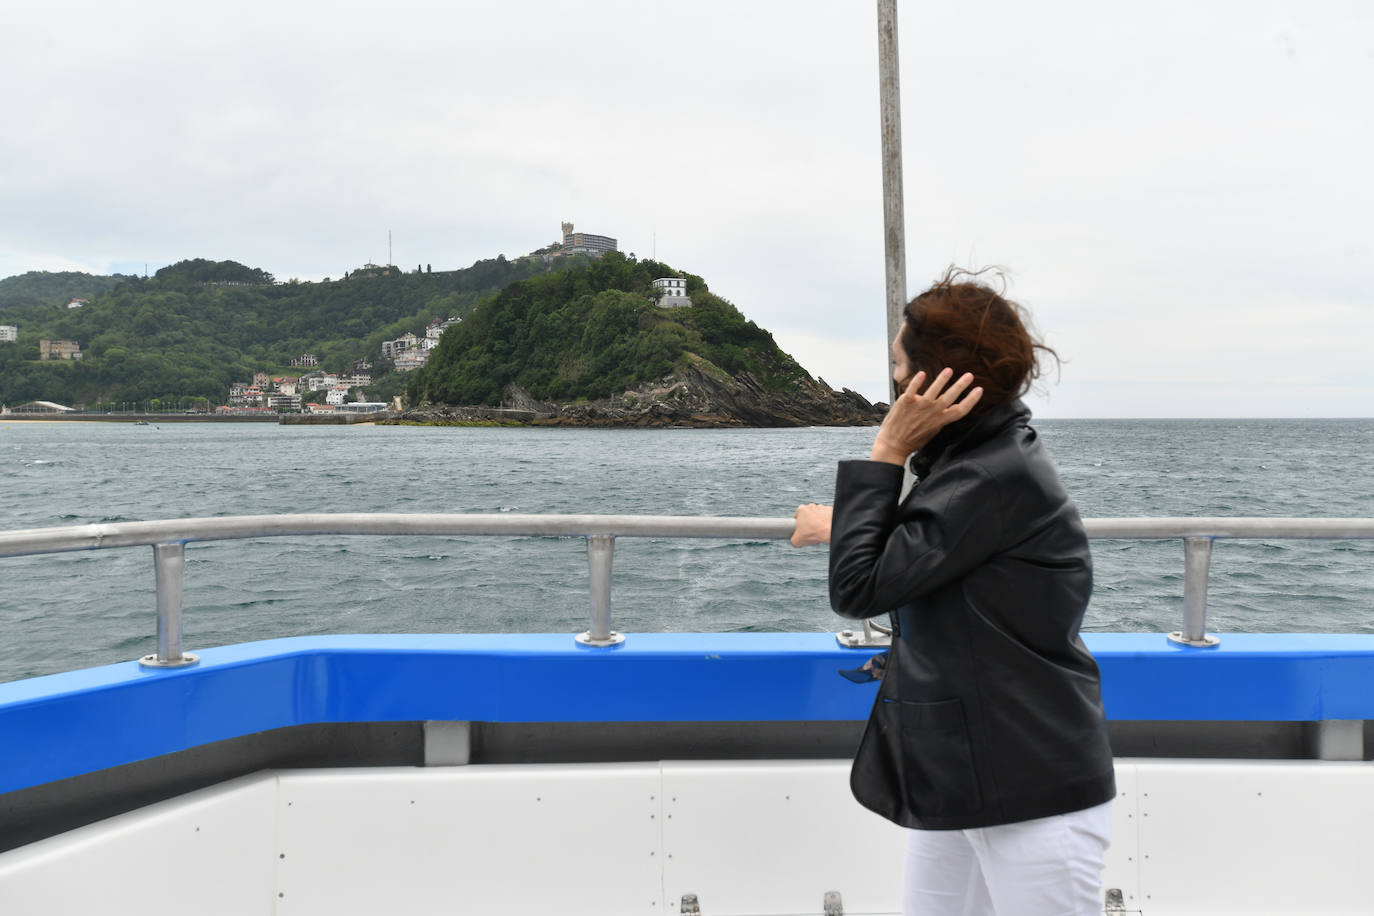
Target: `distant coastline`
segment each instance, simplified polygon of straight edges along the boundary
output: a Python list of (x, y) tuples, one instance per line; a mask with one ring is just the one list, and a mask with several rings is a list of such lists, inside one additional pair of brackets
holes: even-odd
[(70, 413), (34, 413), (0, 413), (0, 422), (53, 422), (150, 423), (278, 423), (278, 416), (262, 416), (195, 414), (119, 413), (115, 414), (74, 412)]

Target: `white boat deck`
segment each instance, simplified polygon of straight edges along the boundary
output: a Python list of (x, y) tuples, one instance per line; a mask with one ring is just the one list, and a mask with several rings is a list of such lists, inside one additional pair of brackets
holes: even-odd
[[(684, 894), (695, 894), (703, 915), (822, 914), (826, 892), (839, 891), (844, 914), (896, 914), (903, 831), (860, 808), (847, 791), (848, 761), (747, 761), (281, 770), (255, 774), (0, 854), (0, 914), (315, 914), (442, 913), (678, 914)], [(1360, 761), (1196, 761), (1121, 759), (1116, 763), (1120, 791), (1103, 886), (1122, 889), (1128, 914), (1329, 914), (1374, 912), (1364, 877), (1374, 852), (1367, 812), (1374, 809), (1374, 766)]]

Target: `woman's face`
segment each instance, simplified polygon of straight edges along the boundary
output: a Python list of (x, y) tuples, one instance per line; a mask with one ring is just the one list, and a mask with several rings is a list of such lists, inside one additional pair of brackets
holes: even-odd
[(894, 365), (893, 376), (897, 394), (901, 395), (905, 390), (915, 372), (910, 362), (902, 342), (902, 336), (907, 332), (904, 324), (892, 344), (891, 351)]

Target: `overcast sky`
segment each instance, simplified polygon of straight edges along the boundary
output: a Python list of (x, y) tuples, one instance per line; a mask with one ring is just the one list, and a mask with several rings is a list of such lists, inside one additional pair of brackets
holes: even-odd
[[(389, 229), (397, 265), (454, 269), (488, 256), (523, 254), (557, 239), (561, 220), (700, 275), (828, 383), (886, 398), (876, 12), (872, 0), (684, 2), (324, 3), (53, 2), (0, 4), (0, 277), (35, 269), (141, 273), (186, 258), (234, 259), (287, 279), (335, 277), (368, 261), (386, 262)], [(1006, 267), (1011, 296), (1030, 308), (1047, 340), (1065, 359), (1060, 380), (1030, 400), (1042, 417), (1374, 416), (1374, 5), (1364, 1), (930, 2), (899, 3), (909, 286), (914, 295), (949, 265)]]

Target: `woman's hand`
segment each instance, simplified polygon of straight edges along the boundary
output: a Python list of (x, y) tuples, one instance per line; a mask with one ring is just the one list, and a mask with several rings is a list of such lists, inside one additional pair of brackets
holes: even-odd
[(954, 373), (952, 369), (944, 368), (923, 392), (919, 391), (926, 377), (923, 371), (917, 372), (905, 389), (894, 401), (885, 418), (875, 439), (871, 455), (872, 460), (903, 465), (909, 455), (928, 444), (942, 428), (965, 417), (980, 400), (984, 389), (976, 387), (960, 398), (973, 380), (973, 375), (967, 372), (945, 390)]
[(829, 542), (833, 511), (833, 507), (820, 505), (812, 503), (799, 506), (793, 516), (797, 521), (790, 543), (795, 547), (810, 546)]

